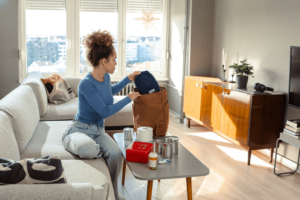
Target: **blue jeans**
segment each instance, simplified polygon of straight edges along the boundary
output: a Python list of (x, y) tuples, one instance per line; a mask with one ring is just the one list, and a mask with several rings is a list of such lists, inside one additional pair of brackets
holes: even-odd
[(64, 145), (67, 150), (72, 153), (79, 156), (80, 158), (91, 159), (102, 157), (104, 158), (108, 167), (110, 174), (115, 194), (118, 194), (118, 176), (121, 170), (122, 163), (123, 159), (122, 153), (120, 149), (114, 140), (105, 132), (104, 125), (87, 124), (80, 122), (76, 119), (74, 119), (72, 124), (68, 127), (63, 136), (62, 139)]

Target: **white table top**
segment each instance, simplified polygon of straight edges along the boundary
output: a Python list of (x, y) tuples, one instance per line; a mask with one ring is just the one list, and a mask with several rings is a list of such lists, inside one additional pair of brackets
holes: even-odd
[[(179, 148), (178, 155), (172, 156), (171, 163), (163, 164), (157, 164), (157, 170), (149, 170), (149, 164), (145, 164), (125, 161), (130, 169), (133, 175), (136, 179), (145, 180), (169, 179), (178, 178), (194, 177), (201, 176), (205, 176), (209, 174), (209, 169), (191, 153), (183, 146), (179, 142)], [(128, 141), (129, 140), (124, 141), (124, 133), (115, 133), (113, 136), (118, 145), (121, 150), (124, 157), (126, 160), (126, 150), (132, 142)], [(161, 159), (160, 155), (157, 159)], [(180, 137), (179, 140), (180, 142)]]

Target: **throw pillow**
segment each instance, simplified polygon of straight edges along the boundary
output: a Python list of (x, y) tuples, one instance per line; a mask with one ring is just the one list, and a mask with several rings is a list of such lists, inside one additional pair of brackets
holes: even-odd
[(64, 171), (59, 155), (55, 155), (51, 156), (47, 156), (39, 159), (24, 159), (19, 161), (15, 161), (8, 159), (0, 157), (0, 185), (7, 184), (39, 184), (62, 183), (67, 183), (65, 176)]
[(41, 80), (45, 86), (46, 87), (46, 91), (48, 98), (49, 102), (55, 104), (61, 104), (67, 102), (75, 97), (75, 95), (72, 90), (68, 82), (56, 73), (53, 73), (53, 74), (45, 78), (41, 78)]

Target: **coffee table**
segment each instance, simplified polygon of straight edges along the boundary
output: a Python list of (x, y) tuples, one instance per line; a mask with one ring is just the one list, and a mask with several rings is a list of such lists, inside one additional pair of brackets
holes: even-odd
[[(125, 179), (126, 163), (131, 171), (133, 175), (136, 179), (148, 181), (147, 186), (147, 200), (151, 200), (152, 192), (153, 180), (169, 179), (182, 178), (186, 178), (187, 186), (187, 194), (188, 200), (192, 200), (192, 184), (191, 177), (204, 176), (209, 175), (209, 169), (191, 153), (183, 146), (179, 142), (179, 148), (178, 155), (172, 156), (171, 163), (165, 164), (157, 164), (157, 170), (150, 170), (148, 164), (137, 163), (133, 162), (126, 162), (126, 149), (133, 143), (128, 140), (124, 140), (124, 133), (115, 133), (113, 136), (118, 145), (122, 152), (124, 159), (123, 167), (122, 184), (123, 186)], [(135, 133), (133, 141), (136, 141)], [(161, 159), (160, 155), (157, 159)]]

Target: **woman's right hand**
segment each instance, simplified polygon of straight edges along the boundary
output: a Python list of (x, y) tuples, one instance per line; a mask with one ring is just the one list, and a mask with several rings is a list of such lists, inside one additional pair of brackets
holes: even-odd
[(133, 101), (138, 97), (142, 95), (138, 92), (130, 92), (130, 94), (128, 94), (128, 97)]

